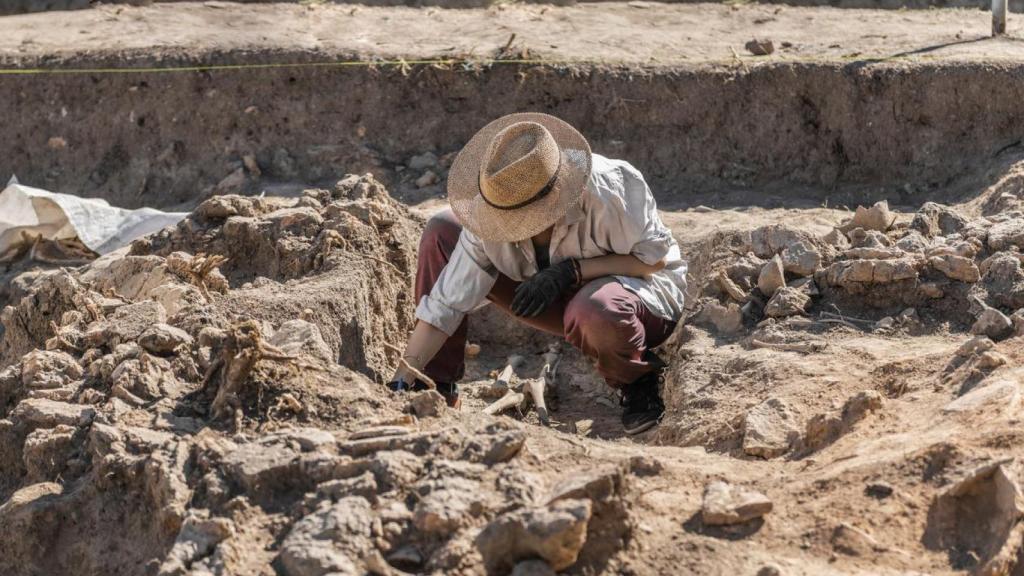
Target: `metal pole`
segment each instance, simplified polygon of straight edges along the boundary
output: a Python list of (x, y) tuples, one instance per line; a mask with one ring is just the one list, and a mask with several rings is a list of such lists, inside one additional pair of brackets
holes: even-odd
[(1005, 33), (1006, 29), (1007, 10), (1008, 0), (992, 0), (992, 35), (997, 36)]

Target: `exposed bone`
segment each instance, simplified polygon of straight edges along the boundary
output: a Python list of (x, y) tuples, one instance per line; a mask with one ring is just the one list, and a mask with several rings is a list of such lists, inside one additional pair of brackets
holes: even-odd
[(510, 390), (505, 396), (486, 407), (483, 411), (485, 414), (494, 415), (510, 408), (519, 406), (525, 398), (523, 393)]
[(787, 351), (803, 353), (810, 353), (819, 352), (825, 348), (825, 344), (821, 342), (795, 343), (776, 343), (763, 341), (751, 338), (749, 342), (750, 346), (754, 348), (762, 348), (783, 351)]
[(560, 347), (556, 344), (552, 344), (544, 355), (544, 364), (541, 370), (540, 379), (530, 381), (526, 384), (529, 388), (530, 394), (533, 400), (538, 417), (543, 425), (550, 426), (550, 421), (544, 395), (545, 389), (553, 391), (555, 384), (556, 372), (561, 359)]
[(482, 391), (486, 396), (494, 398), (499, 398), (508, 392), (512, 385), (513, 380), (515, 377), (515, 369), (523, 365), (524, 359), (522, 355), (509, 355), (506, 366), (499, 372), (494, 381), (490, 386)]
[(540, 374), (537, 378), (525, 379), (510, 387), (508, 381), (514, 376), (514, 368), (522, 363), (523, 359), (519, 356), (510, 356), (508, 365), (499, 374), (491, 390), (500, 390), (502, 385), (508, 387), (506, 394), (482, 411), (490, 416), (516, 406), (521, 411), (527, 409), (532, 403), (542, 424), (548, 426), (550, 422), (545, 396), (546, 390), (553, 390), (556, 371), (561, 358), (561, 352), (558, 344), (552, 344), (543, 356), (544, 362)]

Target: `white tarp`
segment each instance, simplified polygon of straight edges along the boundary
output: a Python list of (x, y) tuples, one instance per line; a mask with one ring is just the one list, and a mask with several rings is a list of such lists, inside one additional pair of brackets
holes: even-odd
[(105, 254), (126, 246), (139, 237), (152, 233), (182, 220), (187, 214), (164, 212), (150, 208), (130, 210), (113, 207), (103, 199), (78, 197), (74, 195), (55, 193), (19, 184), (15, 178), (8, 185), (0, 194), (0, 254), (6, 253), (9, 248), (24, 241), (22, 232), (27, 231), (34, 237), (42, 234), (44, 239), (59, 240), (77, 237), (88, 248), (99, 254)]

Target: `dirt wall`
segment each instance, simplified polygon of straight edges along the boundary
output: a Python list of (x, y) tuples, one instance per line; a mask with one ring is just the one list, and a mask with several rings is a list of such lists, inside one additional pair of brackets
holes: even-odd
[[(533, 110), (554, 113), (579, 127), (599, 153), (629, 159), (644, 171), (662, 199), (682, 198), (692, 190), (742, 187), (769, 192), (814, 189), (826, 194), (842, 188), (908, 202), (942, 198), (955, 178), (983, 165), (1001, 152), (1019, 145), (1024, 116), (1016, 94), (1021, 65), (939, 64), (853, 64), (767, 64), (751, 68), (634, 69), (504, 65), (488, 68), (415, 66), (403, 72), (393, 67), (303, 67), (163, 73), (0, 76), (0, 101), (8, 103), (4, 138), (0, 140), (0, 178), (16, 173), (23, 182), (60, 191), (102, 196), (118, 204), (170, 206), (193, 200), (242, 166), (244, 157), (251, 154), (264, 178), (272, 180), (330, 181), (345, 173), (372, 171), (389, 183), (395, 168), (420, 151), (453, 152), (489, 119), (514, 111)], [(308, 55), (246, 55), (247, 62), (309, 60)], [(96, 68), (113, 62), (75, 61), (48, 64)], [(131, 59), (127, 65), (172, 65)], [(239, 59), (222, 56), (205, 60), (223, 63)]]
[[(763, 3), (773, 3), (802, 6), (829, 6), (854, 9), (890, 9), (967, 8), (989, 9), (992, 4), (986, 0), (770, 0)], [(47, 11), (52, 10), (71, 10), (88, 8), (96, 4), (88, 0), (9, 0), (0, 5), (0, 15)], [(435, 6), (445, 8), (467, 8), (484, 7), (499, 3), (491, 0), (322, 0), (325, 3), (344, 3), (380, 6)], [(105, 0), (104, 4), (119, 4), (142, 5), (158, 2), (170, 2), (186, 0)], [(1024, 0), (1010, 0), (1009, 7), (1010, 12), (1024, 12)], [(532, 0), (525, 0), (531, 3), (546, 3), (560, 5), (574, 5), (578, 0), (555, 0), (547, 2)], [(240, 3), (298, 2), (301, 0), (231, 0)], [(658, 0), (664, 2), (697, 2), (702, 0)], [(599, 2), (604, 0), (581, 0), (585, 2)]]

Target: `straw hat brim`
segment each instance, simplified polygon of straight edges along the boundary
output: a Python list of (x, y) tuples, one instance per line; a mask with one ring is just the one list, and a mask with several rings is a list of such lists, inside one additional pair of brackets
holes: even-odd
[[(541, 113), (515, 113), (496, 119), (477, 132), (460, 152), (451, 166), (448, 176), (448, 195), (451, 208), (462, 225), (484, 241), (515, 242), (531, 238), (559, 221), (571, 207), (580, 202), (591, 173), (591, 149), (585, 138), (569, 124), (553, 116)], [(488, 146), (495, 134), (515, 122), (537, 122), (548, 130), (560, 149), (561, 161), (554, 185), (547, 195), (523, 207), (509, 210), (494, 207), (487, 203), (480, 194), (479, 187), (480, 168), (483, 163)]]

